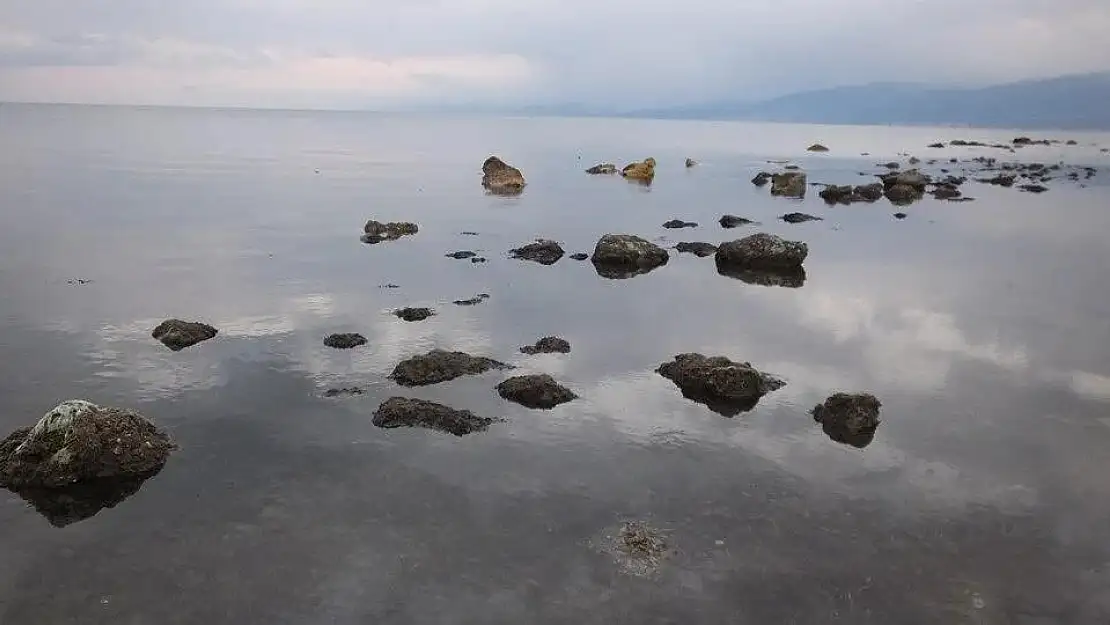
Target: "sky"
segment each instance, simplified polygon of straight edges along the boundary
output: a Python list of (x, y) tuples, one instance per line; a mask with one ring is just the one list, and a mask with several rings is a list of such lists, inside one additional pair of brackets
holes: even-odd
[(751, 100), (808, 89), (888, 80), (973, 85), (1110, 69), (1110, 3), (1105, 0), (687, 0), (675, 3), (616, 0), (199, 0), (172, 3), (155, 0), (0, 0), (0, 101), (315, 108), (406, 108), (436, 106), (507, 106), (575, 103), (622, 110), (720, 100)]

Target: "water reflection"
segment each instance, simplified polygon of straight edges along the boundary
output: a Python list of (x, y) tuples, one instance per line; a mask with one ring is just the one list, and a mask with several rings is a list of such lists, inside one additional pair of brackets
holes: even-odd
[(145, 482), (157, 474), (160, 470), (144, 475), (101, 479), (82, 482), (64, 488), (46, 489), (21, 489), (13, 491), (28, 503), (55, 527), (61, 528), (91, 518), (104, 509), (113, 508), (138, 492)]
[(739, 280), (748, 284), (763, 286), (794, 288), (801, 288), (806, 283), (806, 270), (802, 267), (790, 268), (778, 270), (761, 270), (737, 267), (728, 263), (717, 263), (717, 270), (720, 275)]

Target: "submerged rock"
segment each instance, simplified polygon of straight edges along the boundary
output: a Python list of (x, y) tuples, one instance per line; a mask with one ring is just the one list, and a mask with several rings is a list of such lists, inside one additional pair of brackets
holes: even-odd
[(370, 244), (374, 244), (386, 241), (392, 241), (404, 236), (417, 234), (418, 230), (418, 226), (414, 223), (408, 222), (394, 222), (384, 223), (374, 220), (369, 220), (364, 227), (364, 233), (362, 237), (362, 242)]
[(699, 225), (695, 222), (688, 222), (676, 219), (674, 219), (664, 223), (662, 226), (664, 228), (670, 229), (693, 228)]
[(772, 175), (772, 182), (771, 195), (778, 196), (796, 198), (803, 198), (806, 192), (806, 174), (802, 172), (789, 171)]
[(571, 352), (571, 347), (569, 342), (559, 337), (550, 336), (541, 338), (533, 345), (520, 347), (520, 352), (525, 354), (532, 355), (543, 353), (560, 353), (565, 354)]
[(419, 386), (435, 384), (455, 379), (467, 375), (476, 375), (497, 369), (511, 369), (510, 365), (488, 358), (472, 356), (463, 352), (450, 352), (436, 349), (422, 355), (414, 356), (400, 362), (388, 377), (402, 386)]
[(604, 277), (621, 278), (642, 274), (665, 264), (669, 261), (669, 255), (666, 250), (638, 236), (628, 235), (606, 234), (599, 239), (591, 259), (598, 273)]
[(605, 531), (595, 545), (598, 550), (614, 559), (619, 569), (623, 574), (646, 578), (655, 576), (667, 557), (675, 551), (669, 546), (661, 531), (639, 521), (626, 521), (618, 528)]
[(483, 164), (482, 169), (483, 173), (482, 186), (491, 193), (501, 195), (515, 195), (521, 193), (526, 184), (525, 180), (520, 170), (509, 165), (496, 156), (491, 156)]
[(1012, 187), (1016, 179), (1016, 176), (1008, 174), (999, 174), (989, 178), (981, 178), (977, 181), (995, 186)]
[(770, 172), (762, 171), (752, 178), (751, 182), (756, 186), (761, 187), (765, 186), (769, 182), (770, 182), (773, 176)]
[(576, 399), (577, 395), (565, 387), (559, 384), (548, 374), (518, 376), (509, 378), (500, 383), (497, 387), (498, 394), (505, 399), (529, 408), (538, 409), (549, 409)]
[(821, 144), (817, 143), (812, 145), (807, 148), (807, 151), (812, 152), (828, 152), (829, 148)]
[(102, 407), (83, 400), (70, 400), (60, 404), (47, 413), (32, 427), (19, 429), (0, 442), (0, 486), (17, 491), (28, 489), (54, 489), (107, 478), (147, 478), (158, 472), (177, 446), (150, 421), (134, 411), (110, 407)]
[(513, 258), (532, 261), (544, 265), (552, 265), (562, 258), (565, 253), (562, 247), (555, 241), (541, 239), (534, 242), (509, 251)]
[(169, 319), (159, 324), (152, 332), (152, 337), (162, 343), (171, 350), (176, 352), (196, 344), (213, 338), (218, 334), (218, 330), (210, 325), (198, 322), (188, 322), (177, 319)]
[(444, 405), (424, 400), (399, 397), (392, 397), (381, 404), (375, 413), (372, 421), (375, 426), (383, 428), (421, 427), (460, 436), (486, 430), (492, 423), (493, 419), (477, 416), (468, 410), (457, 410)]
[(748, 363), (736, 362), (722, 356), (707, 357), (696, 352), (676, 355), (673, 360), (663, 364), (655, 371), (675, 383), (682, 392), (684, 397), (705, 405), (713, 411), (726, 416), (732, 416), (752, 409), (764, 395), (786, 385), (783, 381), (755, 369)]
[(804, 242), (788, 241), (771, 234), (759, 233), (741, 239), (720, 244), (716, 256), (717, 265), (755, 269), (777, 269), (801, 267), (808, 254), (808, 247)]
[(654, 179), (656, 164), (655, 159), (650, 157), (642, 161), (629, 164), (624, 167), (621, 171), (621, 175), (627, 179), (632, 180), (649, 183)]
[(823, 218), (799, 212), (795, 212), (791, 213), (787, 213), (779, 218), (788, 223), (795, 224), (810, 221), (816, 221), (823, 220)]
[(602, 163), (584, 170), (589, 174), (593, 175), (614, 174), (619, 173), (615, 165), (611, 163)]
[(879, 414), (882, 403), (872, 394), (856, 394), (836, 393), (814, 408), (812, 413), (816, 422), (821, 423), (824, 431), (832, 440), (860, 448), (865, 447), (871, 443), (880, 421)]
[(341, 333), (339, 334), (332, 334), (326, 337), (323, 342), (325, 346), (337, 349), (350, 349), (367, 344), (367, 339), (360, 334), (354, 333)]
[(728, 229), (755, 223), (753, 220), (729, 214), (726, 214), (721, 217), (719, 221), (721, 227)]
[(679, 242), (674, 249), (680, 253), (690, 253), (700, 257), (706, 257), (715, 254), (717, 250), (717, 246), (704, 242)]
[(858, 199), (855, 194), (855, 189), (850, 185), (826, 185), (818, 194), (826, 203), (831, 204), (841, 203), (842, 204), (849, 204)]
[(436, 314), (431, 308), (417, 308), (407, 307), (394, 311), (394, 315), (407, 322), (411, 322), (422, 321)]

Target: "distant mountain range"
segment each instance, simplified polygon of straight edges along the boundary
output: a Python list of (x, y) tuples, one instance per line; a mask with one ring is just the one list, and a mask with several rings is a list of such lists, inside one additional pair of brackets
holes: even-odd
[[(975, 88), (948, 88), (908, 83), (876, 83), (803, 92), (756, 102), (726, 101), (648, 110), (634, 110), (608, 113), (628, 117), (674, 119), (711, 119), (840, 124), (927, 124), (990, 127), (1075, 129), (1110, 129), (1110, 76), (1110, 72), (1065, 76)], [(578, 106), (533, 108), (527, 114), (606, 114)]]

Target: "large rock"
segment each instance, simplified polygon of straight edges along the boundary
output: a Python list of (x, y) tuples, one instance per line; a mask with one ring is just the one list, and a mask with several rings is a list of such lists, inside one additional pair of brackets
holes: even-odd
[(628, 235), (606, 234), (600, 238), (595, 247), (591, 260), (598, 272), (605, 277), (627, 277), (644, 273), (667, 263), (669, 259), (668, 251), (638, 236)]
[(505, 399), (529, 408), (538, 409), (550, 409), (562, 404), (576, 399), (577, 395), (565, 387), (559, 384), (549, 375), (528, 375), (513, 377), (505, 380), (497, 386), (498, 394)]
[(169, 319), (159, 324), (152, 332), (152, 337), (161, 342), (171, 350), (178, 351), (215, 337), (218, 333), (217, 329), (210, 325), (198, 322), (188, 322), (177, 319)]
[(585, 170), (587, 174), (596, 175), (607, 175), (616, 174), (618, 171), (615, 165), (611, 163), (601, 163)]
[(400, 385), (409, 387), (435, 384), (455, 379), (467, 375), (477, 375), (496, 369), (511, 369), (510, 365), (484, 357), (477, 357), (461, 352), (450, 352), (436, 349), (424, 354), (408, 358), (397, 365), (388, 377)]
[(720, 244), (716, 256), (716, 261), (719, 266), (754, 269), (785, 269), (800, 268), (808, 255), (808, 246), (803, 242), (785, 240), (775, 235), (764, 233), (759, 233), (741, 239)]
[(407, 222), (391, 222), (385, 223), (374, 220), (369, 220), (364, 227), (364, 233), (362, 237), (362, 242), (370, 244), (374, 244), (386, 241), (392, 241), (398, 239), (403, 236), (412, 235), (418, 233), (418, 227), (415, 223)]
[(807, 186), (807, 178), (805, 172), (793, 171), (789, 171), (773, 174), (771, 182), (772, 182), (771, 195), (796, 198), (804, 198)]
[(534, 242), (509, 251), (513, 258), (532, 261), (544, 265), (552, 265), (562, 258), (565, 252), (561, 246), (555, 241), (541, 239)]
[(461, 436), (485, 430), (493, 423), (492, 419), (477, 416), (469, 411), (454, 409), (444, 405), (424, 400), (399, 397), (392, 397), (381, 404), (375, 413), (372, 421), (375, 426), (383, 428), (421, 427)]
[(685, 161), (685, 166), (686, 168), (690, 168), (694, 167), (698, 164), (695, 160), (690, 158), (686, 158)]
[(58, 405), (40, 419), (36, 425), (15, 431), (0, 443), (0, 486), (14, 490), (62, 488), (78, 483), (108, 478), (149, 477), (160, 470), (176, 446), (171, 440), (146, 418), (130, 410), (99, 406), (83, 400), (71, 400)]
[(649, 157), (643, 161), (631, 163), (625, 166), (621, 171), (621, 175), (628, 179), (645, 183), (649, 183), (654, 179), (656, 164), (655, 158)]
[(525, 180), (520, 170), (509, 165), (496, 156), (491, 156), (483, 164), (482, 169), (483, 173), (482, 186), (491, 193), (501, 195), (515, 195), (521, 193), (526, 184)]
[(727, 416), (732, 416), (752, 409), (764, 395), (786, 385), (783, 381), (757, 370), (748, 363), (736, 362), (722, 356), (709, 357), (696, 353), (677, 354), (672, 361), (663, 364), (656, 370), (659, 374), (675, 383), (687, 398), (705, 405), (715, 412)]
[(817, 406), (812, 411), (815, 421), (821, 424), (826, 434), (835, 441), (861, 448), (865, 447), (873, 440), (874, 434), (880, 422), (879, 416), (881, 403), (873, 394), (857, 394), (837, 393), (827, 398), (824, 403)]
[(534, 345), (520, 347), (519, 352), (530, 355), (534, 355), (544, 353), (560, 353), (565, 354), (571, 352), (571, 347), (569, 342), (562, 338), (553, 336), (540, 338)]

